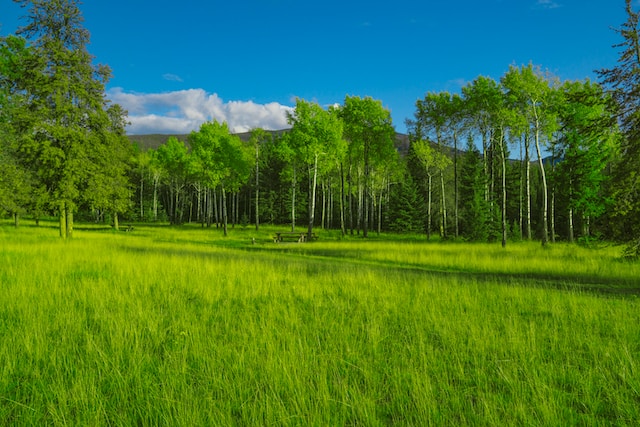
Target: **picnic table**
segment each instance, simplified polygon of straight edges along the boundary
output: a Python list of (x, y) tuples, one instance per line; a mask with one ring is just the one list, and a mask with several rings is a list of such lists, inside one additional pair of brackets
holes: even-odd
[[(307, 237), (308, 233), (306, 232), (276, 232), (273, 239), (275, 243), (286, 241), (291, 241), (301, 243), (307, 241)], [(316, 240), (318, 236), (314, 233), (312, 233), (312, 240)]]

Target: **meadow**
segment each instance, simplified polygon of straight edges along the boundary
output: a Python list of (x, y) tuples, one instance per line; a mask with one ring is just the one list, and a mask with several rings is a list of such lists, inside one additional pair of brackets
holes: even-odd
[(219, 230), (189, 225), (180, 227), (137, 225), (132, 232), (116, 232), (104, 227), (78, 224), (72, 241), (60, 240), (54, 223), (16, 228), (0, 221), (0, 425), (169, 425), (176, 426), (315, 425), (412, 425), (638, 425), (640, 409), (640, 263), (620, 260), (621, 248), (612, 244), (593, 248), (558, 243), (544, 248), (537, 242), (510, 243), (505, 250), (497, 244), (427, 242), (423, 236), (373, 236), (367, 240), (319, 230), (319, 241), (308, 243), (272, 243), (271, 234), (287, 228), (235, 228), (226, 239)]

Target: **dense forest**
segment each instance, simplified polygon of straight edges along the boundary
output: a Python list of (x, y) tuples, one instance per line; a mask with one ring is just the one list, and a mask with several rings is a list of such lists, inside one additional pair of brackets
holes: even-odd
[(233, 135), (225, 123), (210, 121), (188, 135), (167, 137), (159, 146), (132, 142), (145, 139), (126, 136), (127, 112), (105, 98), (105, 86), (112, 72), (105, 66), (95, 66), (87, 48), (89, 33), (83, 26), (78, 0), (17, 0), (29, 13), (26, 26), (0, 40), (0, 212), (16, 219), (26, 215), (36, 219), (54, 215), (59, 219), (61, 237), (72, 237), (74, 217), (111, 224), (117, 229), (120, 221), (168, 221), (173, 224), (198, 221), (204, 227), (219, 227), (226, 235), (228, 227), (285, 224), (312, 232), (315, 226), (363, 236), (384, 231), (420, 233), (445, 239), (500, 242), (505, 246), (509, 240), (539, 239), (543, 245), (559, 239), (572, 242), (599, 239), (627, 241), (630, 255), (640, 252), (640, 125), (640, 68), (639, 15), (626, 0), (628, 20), (617, 30), (621, 39), (619, 61), (612, 68), (598, 71), (599, 81), (563, 81), (534, 64), (512, 66), (497, 80), (482, 75), (462, 88), (460, 93), (430, 92), (416, 102), (414, 117), (406, 121), (408, 135), (397, 135), (390, 114), (377, 99), (346, 96), (342, 105), (326, 108), (299, 98), (288, 120), (291, 128), (283, 131), (256, 129), (245, 135)]

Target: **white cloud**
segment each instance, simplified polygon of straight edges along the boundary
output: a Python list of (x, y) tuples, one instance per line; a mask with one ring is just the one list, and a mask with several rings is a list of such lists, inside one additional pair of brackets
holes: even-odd
[(561, 7), (561, 5), (553, 0), (538, 0), (537, 2), (537, 6), (542, 8), (549, 9), (553, 9)]
[(199, 128), (202, 123), (211, 120), (227, 123), (231, 131), (235, 133), (244, 132), (259, 127), (269, 130), (278, 130), (290, 127), (287, 123), (287, 112), (294, 108), (274, 102), (265, 104), (258, 104), (251, 101), (224, 101), (215, 93), (211, 94), (202, 89), (193, 89), (161, 93), (144, 93), (126, 92), (121, 88), (113, 88), (108, 91), (107, 96), (112, 102), (119, 104), (130, 113), (128, 119), (131, 124), (127, 129), (128, 134), (174, 133), (179, 134), (188, 133)]
[(163, 75), (163, 78), (168, 81), (183, 82), (183, 79), (179, 76), (174, 74), (168, 73)]

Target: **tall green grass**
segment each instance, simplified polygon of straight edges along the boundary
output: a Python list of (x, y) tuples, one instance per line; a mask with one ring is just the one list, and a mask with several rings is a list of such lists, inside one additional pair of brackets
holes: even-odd
[(527, 243), (511, 245), (504, 251), (493, 246), (388, 240), (336, 239), (320, 232), (320, 241), (308, 244), (274, 244), (270, 236), (273, 230), (235, 229), (226, 240), (217, 229), (136, 226), (133, 233), (118, 233), (95, 227), (79, 227), (72, 241), (59, 241), (54, 227), (12, 229), (7, 224), (0, 227), (0, 425), (608, 425), (634, 425), (640, 417), (640, 315), (638, 265), (618, 261), (618, 247), (594, 250), (558, 244), (546, 249)]

